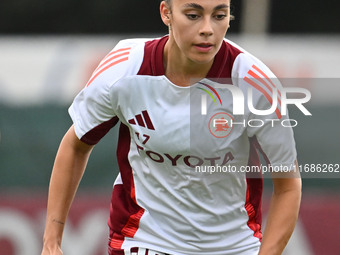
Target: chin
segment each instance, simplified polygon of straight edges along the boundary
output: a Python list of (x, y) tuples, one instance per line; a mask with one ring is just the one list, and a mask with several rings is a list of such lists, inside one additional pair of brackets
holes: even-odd
[(213, 62), (214, 57), (210, 57), (204, 56), (206, 57), (198, 57), (190, 59), (193, 60), (191, 61), (197, 64), (209, 64), (212, 60)]
[(198, 53), (192, 54), (191, 58), (190, 56), (191, 61), (197, 64), (207, 64), (211, 62), (214, 58), (216, 54), (211, 52), (207, 53)]

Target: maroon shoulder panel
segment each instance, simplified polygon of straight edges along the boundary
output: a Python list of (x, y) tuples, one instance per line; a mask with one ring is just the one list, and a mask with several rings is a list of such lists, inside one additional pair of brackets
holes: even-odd
[(221, 47), (216, 56), (213, 64), (207, 76), (207, 78), (231, 78), (232, 69), (234, 62), (236, 58), (242, 51), (228, 43), (224, 41)]
[(138, 73), (138, 75), (149, 75), (158, 76), (166, 74), (164, 68), (163, 63), (163, 50), (166, 43), (168, 39), (168, 36), (164, 36), (164, 37), (150, 41), (145, 42), (144, 55), (143, 62)]

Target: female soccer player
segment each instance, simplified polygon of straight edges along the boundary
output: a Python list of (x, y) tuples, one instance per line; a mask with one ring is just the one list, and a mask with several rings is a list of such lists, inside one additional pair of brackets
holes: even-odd
[(262, 178), (253, 178), (243, 169), (259, 165), (258, 151), (262, 152), (272, 167), (282, 167), (294, 170), (296, 155), (292, 130), (280, 124), (286, 117), (280, 113), (280, 104), (266, 115), (254, 114), (254, 109), (244, 106), (242, 99), (251, 103), (255, 109), (264, 111), (269, 109), (273, 102), (280, 102), (279, 84), (269, 69), (260, 61), (233, 43), (224, 39), (230, 20), (230, 0), (167, 0), (160, 3), (161, 18), (169, 28), (169, 35), (152, 40), (142, 39), (123, 40), (103, 59), (85, 87), (75, 99), (69, 110), (73, 123), (61, 142), (54, 165), (50, 183), (46, 223), (42, 255), (60, 255), (63, 230), (72, 201), (94, 145), (120, 120), (120, 125), (117, 156), (120, 173), (115, 181), (112, 196), (109, 221), (110, 232), (108, 250), (110, 255), (136, 254), (223, 255), (281, 254), (290, 237), (297, 219), (301, 193), (301, 182), (299, 177), (289, 179), (291, 172), (283, 173), (278, 179), (273, 172), (274, 190), (265, 231), (262, 238), (261, 221)]

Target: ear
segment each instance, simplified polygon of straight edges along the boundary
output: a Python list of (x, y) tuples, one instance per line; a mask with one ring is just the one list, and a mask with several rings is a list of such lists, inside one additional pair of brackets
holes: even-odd
[(167, 26), (170, 24), (170, 12), (171, 14), (170, 6), (168, 6), (168, 4), (164, 1), (162, 1), (160, 5), (160, 12), (161, 18), (164, 24)]

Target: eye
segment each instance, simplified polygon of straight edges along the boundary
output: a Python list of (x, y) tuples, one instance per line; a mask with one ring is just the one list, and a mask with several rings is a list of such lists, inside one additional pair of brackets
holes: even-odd
[(195, 14), (186, 14), (187, 18), (190, 20), (197, 20), (199, 17), (199, 15)]
[(222, 20), (226, 18), (228, 16), (225, 14), (220, 14), (213, 16), (216, 18), (214, 19), (221, 20)]

